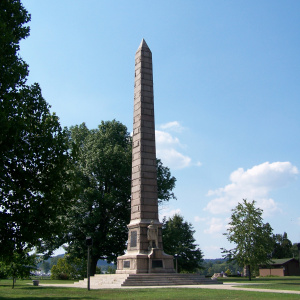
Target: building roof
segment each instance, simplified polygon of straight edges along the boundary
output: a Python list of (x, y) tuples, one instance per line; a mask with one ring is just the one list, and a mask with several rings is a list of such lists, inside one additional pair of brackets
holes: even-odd
[(294, 258), (285, 258), (281, 259), (272, 259), (272, 263), (269, 265), (282, 265), (292, 260), (297, 260)]

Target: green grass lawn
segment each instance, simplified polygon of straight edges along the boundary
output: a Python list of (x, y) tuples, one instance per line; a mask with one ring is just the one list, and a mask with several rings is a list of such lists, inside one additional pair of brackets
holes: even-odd
[[(56, 300), (69, 299), (119, 299), (134, 300), (141, 299), (145, 300), (152, 299), (202, 299), (273, 299), (300, 299), (300, 295), (267, 293), (240, 291), (186, 288), (136, 289), (116, 289), (94, 290), (87, 291), (86, 289), (74, 288), (33, 286), (31, 280), (17, 280), (14, 290), (11, 288), (12, 280), (0, 280), (0, 299), (21, 299), (25, 300), (36, 299), (52, 299)], [(300, 277), (287, 280), (277, 279), (258, 280), (256, 279), (251, 282), (256, 283), (262, 283), (267, 282), (270, 286), (272, 285), (281, 287), (282, 280), (287, 287), (289, 284), (293, 287), (300, 282)], [(55, 284), (60, 283), (71, 283), (74, 281), (61, 281), (41, 280), (40, 283), (51, 283)], [(224, 282), (237, 281), (233, 279), (223, 279)], [(258, 288), (265, 288), (267, 285), (259, 285)], [(240, 282), (249, 282), (246, 280), (237, 280)]]
[(229, 282), (250, 283), (252, 284), (250, 285), (244, 285), (240, 287), (247, 288), (259, 288), (268, 289), (287, 290), (300, 291), (300, 277), (298, 276), (289, 276), (287, 277), (271, 277), (253, 278), (250, 282), (248, 279), (244, 278), (222, 278), (221, 281), (225, 282), (223, 283)]

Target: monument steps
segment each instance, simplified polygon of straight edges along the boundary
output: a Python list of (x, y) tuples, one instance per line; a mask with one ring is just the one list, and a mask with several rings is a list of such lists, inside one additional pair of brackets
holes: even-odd
[(218, 281), (205, 278), (203, 275), (195, 274), (188, 274), (168, 273), (158, 274), (153, 273), (149, 274), (131, 274), (127, 277), (122, 286), (161, 286), (184, 285), (189, 285), (210, 284), (218, 284)]
[[(110, 288), (114, 287), (116, 288), (120, 288), (122, 284), (126, 279), (129, 275), (130, 274), (97, 274), (95, 275), (90, 277), (90, 287), (93, 288)], [(74, 283), (74, 287), (87, 287), (87, 278), (84, 279)]]
[[(139, 286), (163, 286), (186, 285), (221, 284), (221, 282), (207, 278), (202, 275), (196, 274), (189, 274), (167, 273), (142, 273), (138, 274), (98, 274), (90, 277), (90, 289), (105, 288), (115, 288)], [(78, 282), (74, 283), (74, 287), (78, 287), (85, 288), (87, 287), (87, 278)]]

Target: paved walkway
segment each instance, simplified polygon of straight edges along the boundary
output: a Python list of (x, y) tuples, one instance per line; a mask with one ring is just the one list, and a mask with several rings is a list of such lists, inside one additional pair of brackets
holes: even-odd
[[(130, 287), (128, 286), (124, 287), (113, 285), (104, 285), (95, 287), (91, 286), (90, 289), (109, 289), (114, 288), (114, 289), (118, 288), (125, 289), (134, 289), (141, 288), (145, 289), (152, 288), (191, 288), (212, 289), (235, 290), (247, 291), (250, 292), (254, 291), (259, 292), (277, 293), (292, 294), (296, 294), (300, 295), (300, 291), (284, 290), (279, 290), (259, 288), (252, 288), (238, 287), (244, 285), (257, 285), (257, 283), (225, 283), (224, 284), (220, 284), (198, 285), (187, 285), (165, 286), (134, 286)], [(51, 287), (49, 286), (56, 287), (62, 287), (83, 288), (88, 288), (85, 286), (74, 286), (74, 284), (40, 284), (40, 286)], [(265, 283), (260, 285), (266, 285)]]

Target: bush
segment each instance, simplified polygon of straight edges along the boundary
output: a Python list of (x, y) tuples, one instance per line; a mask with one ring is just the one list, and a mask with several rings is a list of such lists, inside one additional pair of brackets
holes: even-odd
[(231, 275), (231, 273), (230, 269), (227, 269), (225, 272), (225, 273), (227, 276)]
[(85, 271), (85, 266), (84, 261), (82, 261), (78, 259), (72, 260), (68, 259), (68, 257), (63, 257), (65, 258), (61, 258), (57, 261), (57, 265), (54, 265), (51, 269), (51, 279), (63, 280), (74, 279), (79, 279), (84, 277)]

